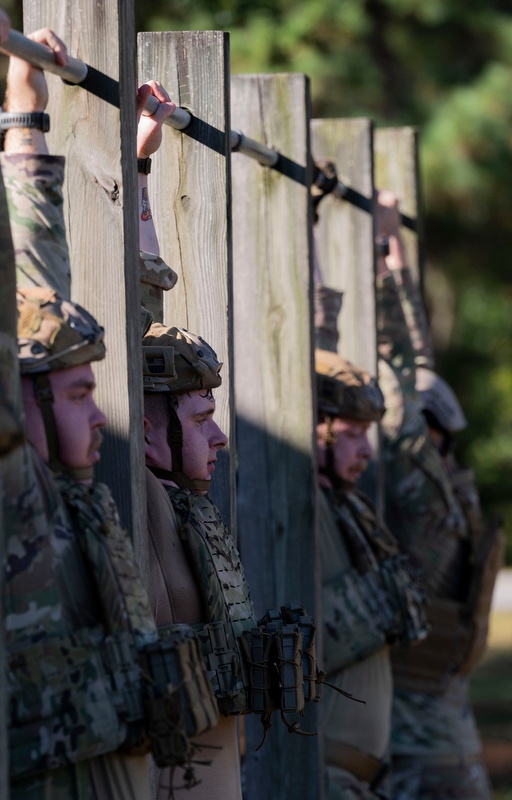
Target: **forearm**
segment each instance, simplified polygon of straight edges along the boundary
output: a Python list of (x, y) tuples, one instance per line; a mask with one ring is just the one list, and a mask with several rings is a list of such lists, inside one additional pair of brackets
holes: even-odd
[(139, 247), (140, 251), (157, 256), (159, 255), (159, 244), (152, 215), (148, 194), (147, 175), (140, 173), (138, 175), (138, 205), (139, 227)]
[(36, 155), (43, 155), (48, 154), (48, 150), (45, 135), (42, 131), (34, 128), (20, 128), (10, 128), (5, 132), (4, 147), (4, 153), (22, 153)]

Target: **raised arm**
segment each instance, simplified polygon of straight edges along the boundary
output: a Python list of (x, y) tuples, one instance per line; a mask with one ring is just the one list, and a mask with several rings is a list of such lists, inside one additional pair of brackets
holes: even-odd
[[(7, 79), (7, 90), (4, 105), (5, 114), (0, 115), (0, 125), (5, 131), (4, 151), (1, 162), (8, 199), (11, 228), (16, 258), (17, 283), (20, 287), (33, 285), (44, 286), (54, 289), (65, 298), (70, 297), (70, 264), (64, 224), (62, 186), (64, 174), (64, 158), (57, 156), (49, 155), (45, 135), (50, 120), (44, 113), (48, 99), (48, 89), (43, 71), (30, 65), (26, 61), (12, 57), (10, 61)], [(54, 52), (58, 62), (65, 65), (68, 59), (66, 48), (62, 41), (49, 29), (42, 29), (30, 35), (33, 40), (45, 45)]]
[[(148, 175), (151, 170), (151, 155), (158, 150), (162, 140), (162, 125), (165, 119), (175, 112), (176, 107), (161, 84), (155, 80), (140, 86), (137, 92), (137, 116), (138, 200), (141, 285), (141, 299), (144, 307), (150, 311), (157, 322), (163, 322), (163, 292), (172, 288), (176, 284), (177, 276), (159, 256), (159, 246), (148, 194)], [(155, 113), (149, 117), (142, 112), (147, 99), (151, 94), (159, 100), (159, 105)]]
[(380, 355), (395, 366), (410, 369), (417, 365), (433, 367), (433, 358), (426, 312), (419, 287), (414, 280), (407, 264), (404, 246), (400, 233), (400, 220), (398, 200), (392, 192), (381, 190), (377, 194), (376, 215), (377, 231), (381, 240), (386, 240), (389, 248), (389, 254), (379, 253), (377, 261), (377, 291), (378, 343)]

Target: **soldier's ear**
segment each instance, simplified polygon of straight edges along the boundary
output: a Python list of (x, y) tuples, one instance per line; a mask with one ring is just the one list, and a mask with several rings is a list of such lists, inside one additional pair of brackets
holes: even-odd
[(146, 444), (150, 444), (152, 436), (153, 428), (152, 424), (150, 420), (147, 416), (144, 416), (144, 439)]

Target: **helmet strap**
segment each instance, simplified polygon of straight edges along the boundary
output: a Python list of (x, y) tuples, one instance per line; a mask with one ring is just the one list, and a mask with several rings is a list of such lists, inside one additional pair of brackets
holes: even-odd
[(93, 467), (75, 468), (68, 468), (60, 460), (59, 436), (53, 408), (54, 396), (48, 373), (40, 373), (32, 377), (36, 401), (41, 411), (46, 436), (48, 451), (48, 467), (57, 474), (65, 474), (77, 481), (93, 479)]
[(171, 452), (173, 470), (169, 471), (158, 468), (148, 467), (157, 477), (174, 482), (177, 486), (198, 492), (208, 492), (212, 484), (210, 480), (196, 479), (189, 478), (183, 471), (183, 461), (182, 457), (183, 441), (183, 431), (180, 419), (177, 413), (177, 405), (176, 398), (170, 396), (170, 416), (168, 430), (168, 441)]

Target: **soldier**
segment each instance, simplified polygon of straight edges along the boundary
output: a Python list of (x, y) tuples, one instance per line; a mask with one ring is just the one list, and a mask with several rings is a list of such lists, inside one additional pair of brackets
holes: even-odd
[(422, 568), (430, 603), (427, 611), (432, 628), (426, 641), (412, 651), (396, 647), (393, 653), (394, 694), (392, 747), (393, 755), (393, 795), (397, 800), (455, 798), (486, 800), (491, 795), (481, 756), (481, 747), (468, 696), (468, 676), (484, 650), (493, 583), (500, 559), (501, 537), (496, 530), (485, 531), (471, 472), (457, 470), (449, 453), (450, 436), (466, 422), (454, 395), (431, 369), (433, 362), (424, 309), (405, 260), (399, 229), (398, 203), (390, 192), (380, 192), (377, 218), (380, 232), (389, 239), (389, 256), (379, 258), (377, 303), (381, 382), (392, 413), (383, 420), (386, 487), (386, 518), (402, 545)]
[[(228, 800), (241, 800), (240, 760), (236, 714), (260, 711), (265, 729), (269, 727), (271, 708), (280, 708), (270, 701), (274, 691), (291, 698), (281, 705), (281, 711), (301, 711), (305, 701), (315, 698), (316, 666), (314, 654), (314, 626), (300, 606), (282, 608), (280, 613), (271, 611), (257, 627), (252, 602), (236, 546), (208, 493), (219, 452), (227, 445), (227, 439), (214, 420), (215, 402), (213, 391), (221, 384), (221, 364), (212, 348), (201, 338), (182, 329), (153, 325), (143, 341), (148, 515), (150, 546), (150, 596), (159, 630), (176, 620), (187, 622), (197, 629), (221, 714), (219, 725), (194, 741), (211, 763), (204, 783), (191, 790), (194, 800), (218, 797)], [(163, 800), (168, 789), (168, 777), (164, 772), (159, 775), (157, 798)], [(279, 686), (274, 682), (275, 662), (288, 665), (279, 675)], [(253, 690), (257, 673), (259, 692)], [(174, 350), (174, 374), (170, 368)]]
[[(98, 458), (105, 418), (93, 401), (94, 381), (91, 363), (104, 357), (103, 330), (86, 311), (45, 286), (45, 278), (59, 282), (69, 295), (69, 275), (60, 190), (63, 160), (47, 155), (43, 135), (46, 86), (42, 73), (13, 58), (8, 78), (9, 113), (0, 115), (0, 126), (8, 129), (2, 162), (11, 190), (21, 192), (10, 199), (18, 225), (31, 231), (18, 248), (24, 283), (40, 284), (18, 289), (18, 343), (28, 446), (21, 449), (17, 473), (4, 470), (8, 500), (4, 506), (9, 526), (4, 592), (5, 622), (11, 694), (10, 765), (12, 798), (56, 800), (150, 797), (149, 774), (145, 757), (127, 753), (146, 753), (150, 742), (162, 763), (188, 762), (191, 757), (181, 717), (192, 712), (201, 731), (215, 721), (217, 714), (194, 634), (183, 628), (175, 638), (160, 642), (130, 542), (120, 526), (115, 505), (106, 486), (92, 482), (92, 468)], [(169, 684), (181, 685), (184, 672), (169, 669), (177, 657), (191, 672), (188, 686), (196, 697), (171, 694)], [(62, 61), (66, 59), (65, 48), (51, 31), (40, 31), (32, 37), (52, 47)], [(124, 755), (113, 754), (121, 745), (126, 749)]]
[(395, 641), (411, 644), (423, 638), (426, 632), (421, 595), (415, 588), (407, 558), (402, 555), (396, 541), (378, 515), (367, 497), (357, 491), (356, 484), (373, 453), (367, 435), (372, 422), (379, 421), (384, 413), (383, 397), (374, 379), (333, 352), (318, 349), (315, 356), (319, 418), (317, 432), (320, 494), (319, 500), (323, 595), (324, 659), (328, 680), (366, 704), (349, 703), (333, 694), (326, 699), (324, 726), (328, 800), (370, 799), (385, 794), (385, 779), (389, 768), (388, 755), (391, 721), (392, 684), (389, 645)]
[[(317, 349), (315, 355), (318, 412), (317, 439), (319, 478), (319, 510), (324, 638), (324, 662), (328, 680), (365, 704), (349, 703), (333, 693), (327, 699), (323, 726), (328, 800), (349, 800), (387, 796), (389, 785), (392, 684), (389, 646), (396, 641), (409, 645), (424, 639), (426, 631), (422, 594), (417, 587), (411, 564), (367, 497), (356, 488), (372, 457), (373, 450), (368, 437), (371, 425), (380, 421), (385, 411), (384, 398), (375, 379), (337, 354), (338, 336), (337, 318), (341, 307), (342, 294), (323, 285), (321, 267), (317, 260), (315, 266), (314, 322)], [(323, 197), (337, 182), (335, 166), (329, 162), (318, 166), (330, 180), (318, 179), (313, 198), (316, 210)]]
[[(208, 344), (192, 334), (175, 328), (167, 329), (155, 323), (143, 341), (145, 369), (144, 384), (148, 514), (150, 550), (150, 596), (158, 627), (178, 621), (193, 625), (213, 621), (202, 576), (197, 573), (204, 561), (214, 558), (213, 579), (221, 573), (228, 588), (225, 599), (222, 595), (215, 600), (232, 615), (237, 634), (256, 625), (253, 606), (234, 542), (220, 519), (219, 513), (206, 494), (215, 468), (218, 452), (226, 446), (227, 439), (214, 420), (215, 402), (213, 390), (221, 384), (221, 364)], [(191, 792), (194, 800), (219, 796), (229, 800), (240, 799), (240, 763), (236, 717), (221, 717), (217, 727), (200, 738), (199, 745), (204, 758), (212, 762), (207, 772), (208, 780)], [(157, 798), (166, 798), (169, 777), (165, 772), (160, 774)], [(175, 381), (166, 366), (165, 356), (170, 348), (174, 348)], [(160, 355), (163, 366), (156, 378), (151, 376), (151, 359)], [(216, 548), (215, 556), (200, 549), (203, 540)], [(183, 531), (192, 536), (190, 540), (180, 537)]]

